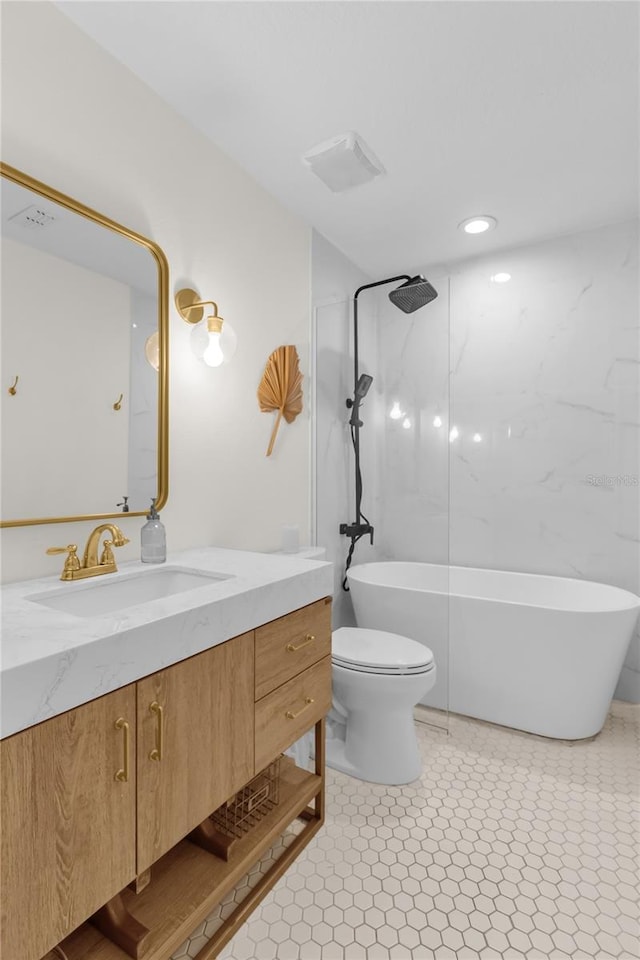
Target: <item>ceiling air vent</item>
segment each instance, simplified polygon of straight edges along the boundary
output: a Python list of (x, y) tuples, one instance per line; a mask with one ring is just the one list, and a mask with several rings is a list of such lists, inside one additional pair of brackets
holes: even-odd
[(384, 168), (368, 145), (355, 132), (351, 131), (345, 134), (335, 137), (314, 147), (303, 156), (303, 160), (332, 192), (342, 192), (367, 182), (384, 173)]
[(51, 224), (57, 218), (49, 213), (39, 205), (32, 205), (9, 218), (9, 221), (29, 229), (43, 228)]

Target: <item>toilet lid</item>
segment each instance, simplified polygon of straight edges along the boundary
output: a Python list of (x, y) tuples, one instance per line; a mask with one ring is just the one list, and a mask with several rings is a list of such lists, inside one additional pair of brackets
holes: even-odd
[(405, 674), (426, 672), (433, 668), (433, 654), (431, 650), (415, 640), (399, 635), (377, 630), (353, 627), (342, 627), (332, 633), (332, 660), (336, 665), (351, 669), (389, 674)]

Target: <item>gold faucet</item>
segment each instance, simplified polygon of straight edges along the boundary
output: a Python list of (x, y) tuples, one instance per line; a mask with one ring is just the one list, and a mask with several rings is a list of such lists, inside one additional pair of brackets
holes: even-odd
[[(51, 547), (45, 552), (49, 555), (66, 553), (67, 555), (60, 580), (66, 581), (81, 579), (116, 572), (117, 568), (114, 557), (112, 547), (121, 547), (130, 541), (115, 524), (106, 523), (98, 526), (89, 535), (84, 552), (82, 565), (77, 555), (77, 544), (70, 544), (66, 547)], [(111, 533), (113, 539), (105, 539), (101, 556), (98, 563), (98, 548), (102, 534), (107, 531)]]

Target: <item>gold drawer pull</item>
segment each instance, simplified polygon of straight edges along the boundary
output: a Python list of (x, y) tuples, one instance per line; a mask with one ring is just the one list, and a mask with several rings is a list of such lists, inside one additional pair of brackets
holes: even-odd
[(155, 761), (161, 761), (163, 754), (163, 708), (157, 701), (153, 701), (149, 707), (149, 711), (157, 715), (156, 747), (149, 752), (149, 759)]
[(307, 697), (305, 699), (305, 704), (296, 714), (289, 710), (285, 713), (286, 718), (292, 720), (297, 718), (307, 707), (315, 702), (313, 698)]
[(315, 642), (315, 636), (308, 634), (302, 642), (297, 644), (291, 643), (287, 644), (286, 648), (288, 652), (296, 652), (314, 642)]
[(115, 776), (115, 780), (119, 782), (128, 782), (129, 778), (130, 754), (130, 729), (129, 724), (122, 716), (116, 720), (115, 725), (116, 730), (123, 730), (124, 736), (124, 754), (123, 767), (116, 772)]

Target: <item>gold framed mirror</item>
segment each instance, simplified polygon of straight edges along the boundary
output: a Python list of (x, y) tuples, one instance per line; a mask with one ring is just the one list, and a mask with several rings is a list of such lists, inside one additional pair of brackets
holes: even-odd
[(2, 277), (0, 325), (0, 410), (1, 494), (0, 527), (145, 515), (154, 496), (160, 509), (168, 498), (168, 263), (159, 245), (9, 165), (1, 163)]

